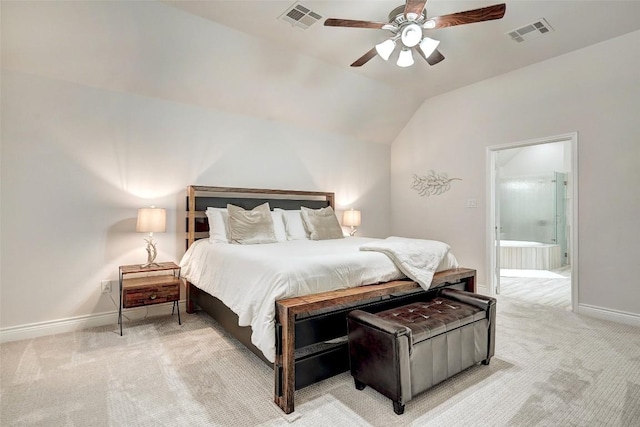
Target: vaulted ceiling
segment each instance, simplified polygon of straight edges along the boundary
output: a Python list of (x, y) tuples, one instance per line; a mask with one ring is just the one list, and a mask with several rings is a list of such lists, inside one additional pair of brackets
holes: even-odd
[[(640, 29), (640, 1), (507, 0), (504, 19), (432, 30), (427, 35), (442, 41), (438, 48), (447, 59), (431, 67), (419, 57), (411, 68), (398, 68), (393, 57), (387, 62), (376, 56), (359, 69), (348, 65), (391, 34), (386, 30), (324, 27), (326, 17), (386, 22), (389, 12), (403, 0), (304, 0), (300, 3), (323, 17), (305, 31), (278, 18), (295, 3), (291, 0), (174, 1), (36, 2), (2, 1), (2, 68), (109, 91), (196, 106), (234, 117), (248, 117), (321, 133), (327, 138), (339, 135), (369, 142), (391, 144), (426, 99), (486, 79)], [(427, 0), (427, 15), (431, 17), (488, 6), (500, 1)], [(554, 31), (517, 44), (505, 33), (544, 18)], [(567, 78), (579, 78), (582, 69), (567, 70)], [(639, 52), (614, 52), (610, 55), (635, 55)]]
[[(175, 7), (298, 53), (309, 56), (365, 77), (396, 87), (410, 90), (423, 99), (563, 54), (640, 29), (640, 1), (507, 0), (505, 17), (500, 20), (471, 24), (429, 31), (429, 36), (441, 41), (439, 49), (447, 59), (434, 66), (430, 66), (420, 58), (416, 58), (415, 66), (404, 69), (397, 67), (393, 56), (387, 63), (377, 56), (360, 68), (349, 68), (350, 64), (378, 43), (390, 36), (387, 30), (325, 27), (323, 23), (326, 18), (339, 18), (386, 22), (389, 12), (402, 3), (402, 0), (300, 0), (300, 4), (323, 17), (305, 31), (278, 18), (295, 2), (291, 0), (247, 1), (183, 1), (167, 2)], [(426, 6), (428, 18), (483, 7), (502, 2), (487, 0), (473, 1), (445, 0), (429, 0)], [(540, 19), (545, 18), (554, 31), (538, 38), (519, 43), (512, 40), (506, 33)]]

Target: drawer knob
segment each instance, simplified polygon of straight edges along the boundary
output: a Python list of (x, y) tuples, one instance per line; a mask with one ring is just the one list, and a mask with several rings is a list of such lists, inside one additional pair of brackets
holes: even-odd
[(153, 300), (157, 298), (157, 295), (156, 294), (152, 294), (150, 297), (151, 300)]

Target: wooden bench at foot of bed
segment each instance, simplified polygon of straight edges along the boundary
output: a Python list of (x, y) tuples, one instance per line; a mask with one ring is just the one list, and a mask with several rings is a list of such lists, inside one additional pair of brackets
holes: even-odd
[(457, 268), (436, 273), (430, 289), (426, 291), (413, 281), (404, 280), (313, 294), (276, 301), (276, 360), (274, 364), (275, 378), (275, 403), (279, 405), (286, 414), (294, 411), (294, 394), (295, 390), (348, 370), (349, 366), (348, 351), (346, 336), (346, 314), (356, 308), (367, 311), (376, 312), (419, 300), (432, 291), (446, 286), (475, 292), (475, 282), (476, 270), (465, 268)]

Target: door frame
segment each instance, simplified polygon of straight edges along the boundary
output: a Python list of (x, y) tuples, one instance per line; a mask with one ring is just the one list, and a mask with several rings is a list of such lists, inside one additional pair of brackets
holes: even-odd
[(523, 141), (491, 146), (486, 147), (487, 204), (486, 253), (487, 279), (489, 295), (496, 296), (496, 288), (499, 282), (499, 263), (498, 247), (496, 243), (496, 233), (499, 213), (496, 208), (499, 201), (496, 189), (496, 169), (498, 152), (503, 150), (563, 141), (570, 141), (571, 187), (571, 220), (568, 246), (571, 254), (571, 305), (573, 313), (578, 311), (579, 284), (578, 279), (578, 183), (578, 132), (572, 132), (564, 134)]

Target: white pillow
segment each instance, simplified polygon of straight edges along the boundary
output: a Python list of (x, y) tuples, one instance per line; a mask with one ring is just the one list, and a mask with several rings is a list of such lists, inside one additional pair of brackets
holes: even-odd
[(219, 208), (207, 207), (206, 214), (208, 219), (210, 236), (209, 239), (211, 243), (229, 243), (228, 234), (229, 236), (228, 221), (228, 212), (226, 208)]
[(301, 214), (301, 210), (285, 210), (277, 208), (273, 211), (281, 212), (283, 217), (287, 240), (309, 240), (309, 234), (305, 228)]
[(286, 241), (287, 239), (286, 231), (283, 216), (283, 211), (274, 209), (271, 213), (274, 226), (274, 231), (278, 242)]
[[(218, 208), (208, 207), (206, 213), (209, 225), (210, 242), (215, 243), (230, 243), (229, 240), (228, 209), (224, 208)], [(275, 210), (271, 213), (274, 224), (274, 229), (276, 237), (279, 242), (288, 240), (287, 239), (282, 210)]]

